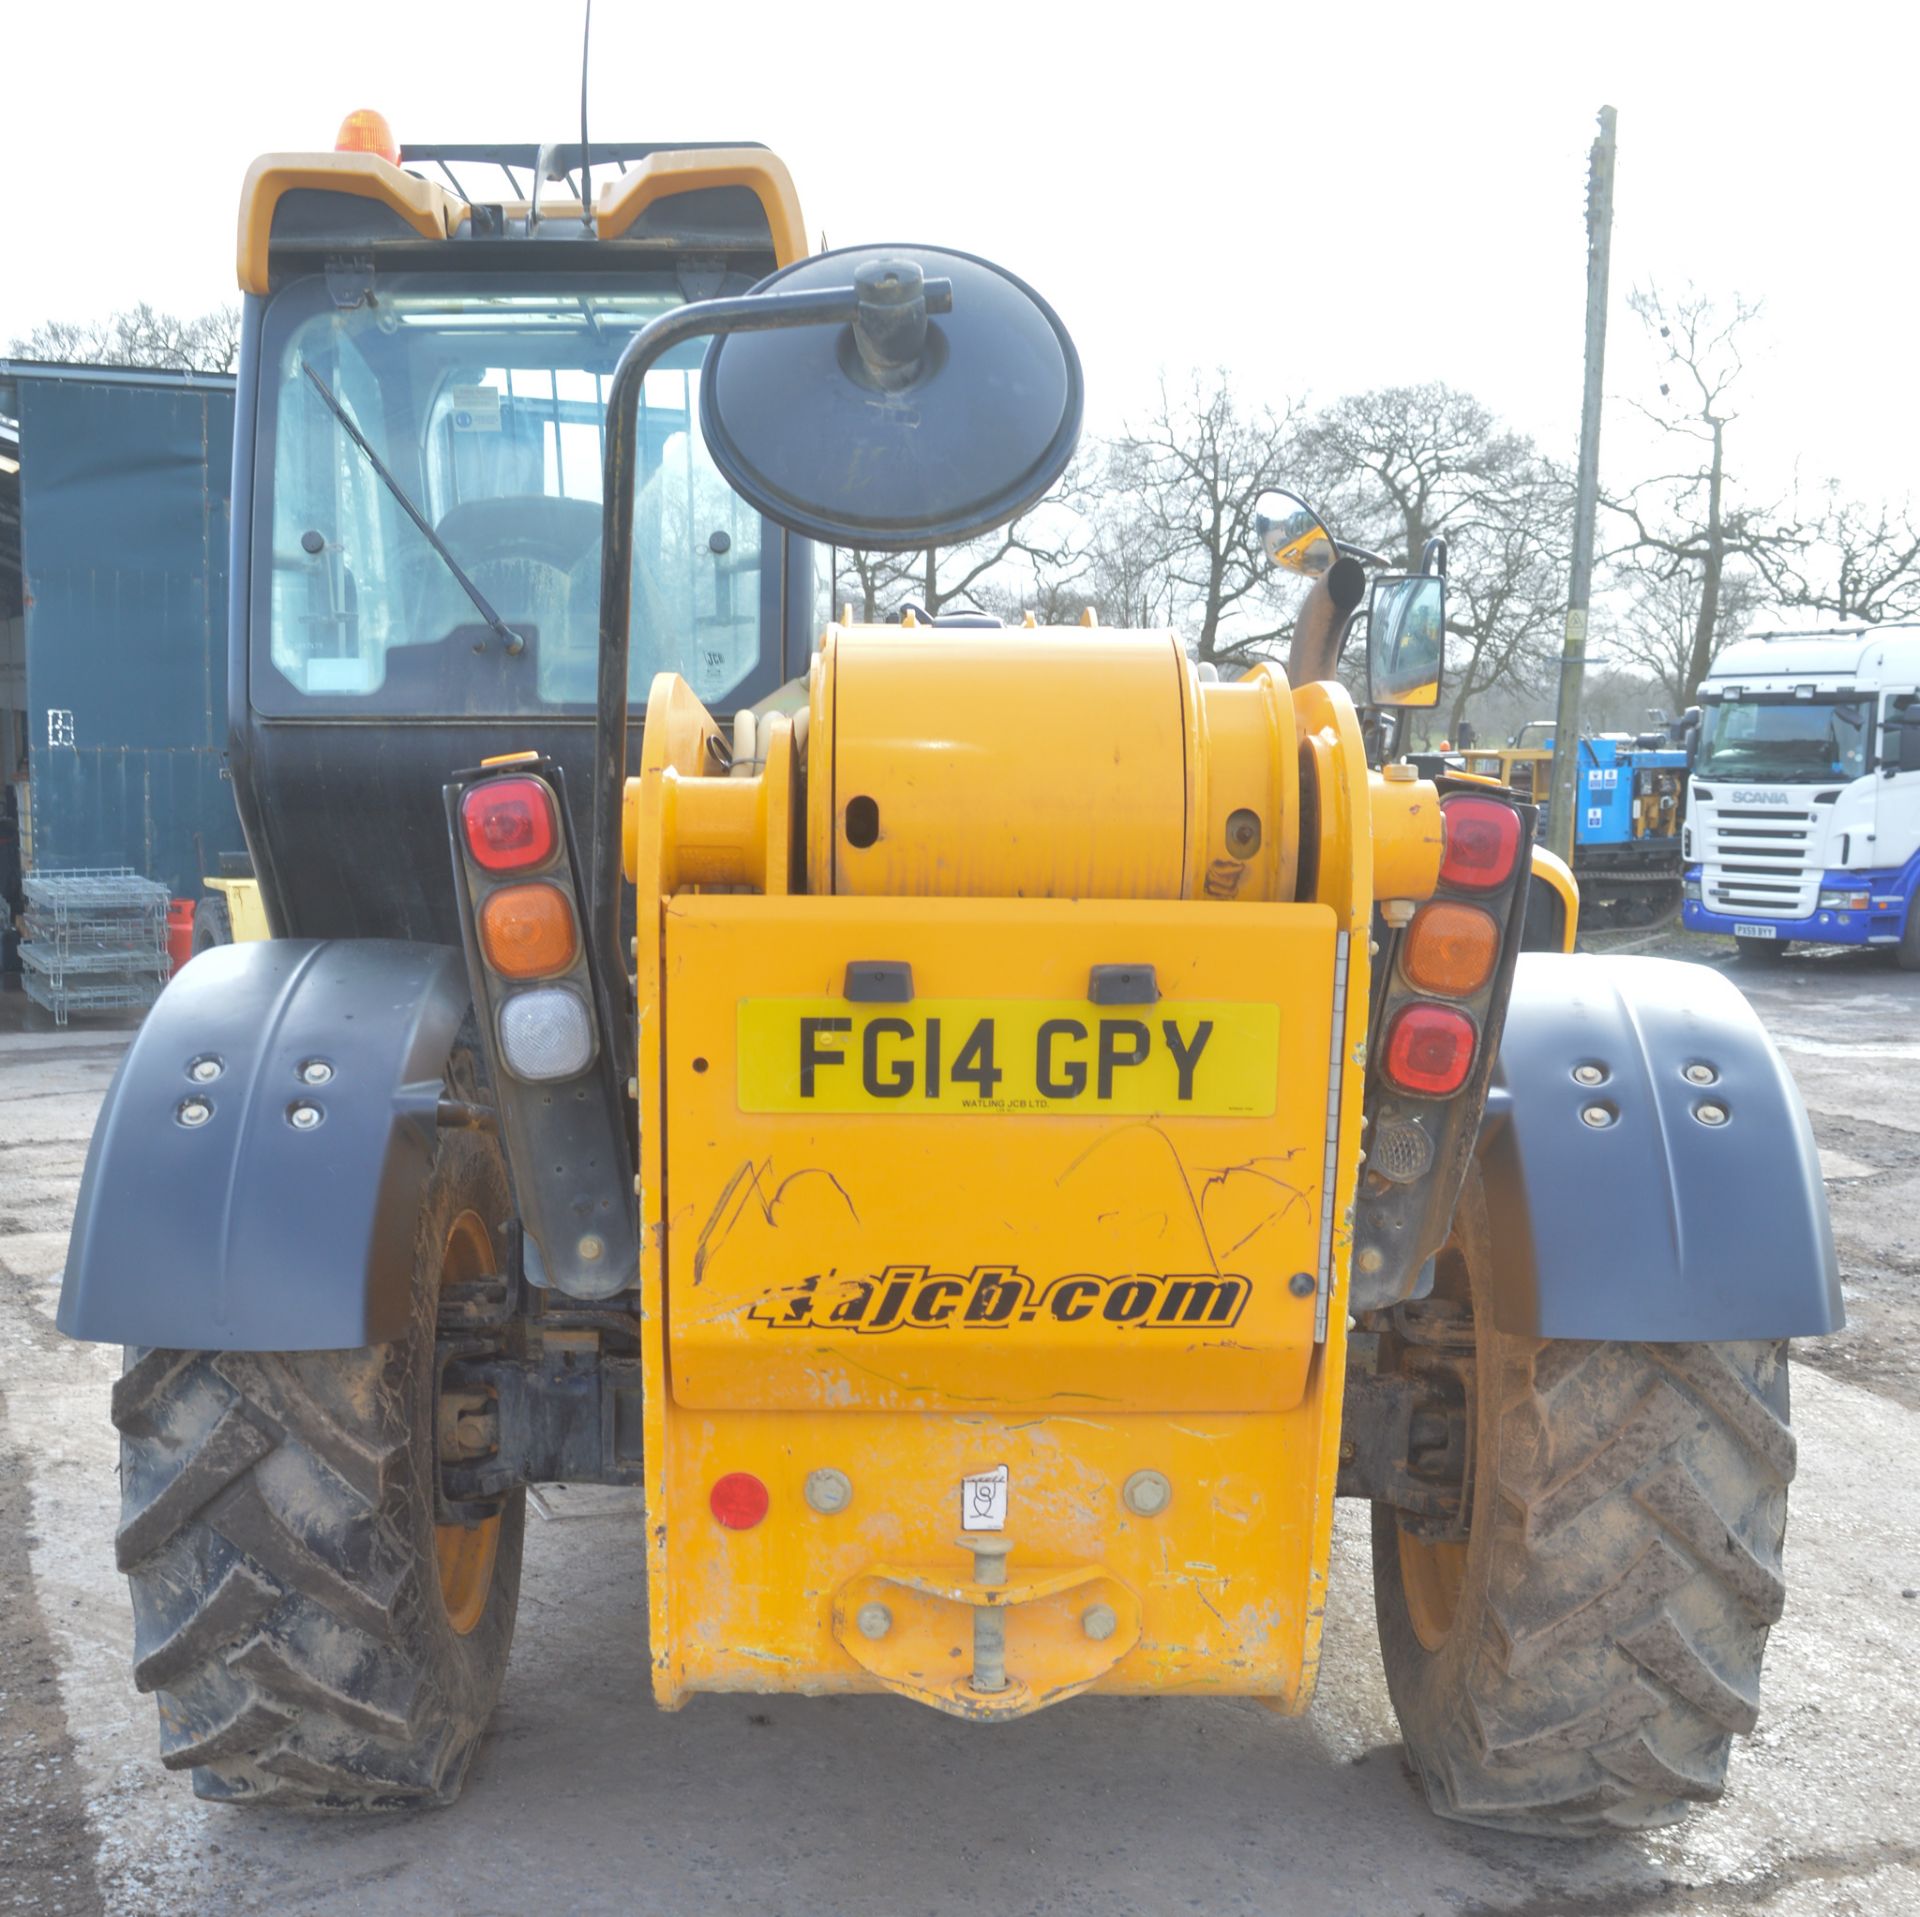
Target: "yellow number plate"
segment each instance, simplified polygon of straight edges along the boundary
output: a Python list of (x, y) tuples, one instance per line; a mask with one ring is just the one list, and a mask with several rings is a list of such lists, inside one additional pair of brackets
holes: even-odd
[(1097, 1007), (1083, 1000), (924, 1000), (896, 1006), (823, 999), (745, 999), (738, 1004), (738, 1101), (742, 1111), (770, 1113), (1097, 1113), (1264, 1117), (1276, 1110), (1280, 1011), (1274, 1003), (1182, 1000), (1137, 1007)]

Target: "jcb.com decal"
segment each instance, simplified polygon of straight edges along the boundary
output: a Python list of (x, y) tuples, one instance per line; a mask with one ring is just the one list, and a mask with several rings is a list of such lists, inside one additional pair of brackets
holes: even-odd
[(753, 1320), (781, 1330), (850, 1330), (863, 1336), (900, 1330), (990, 1330), (1042, 1320), (1057, 1324), (1091, 1323), (1117, 1328), (1157, 1329), (1230, 1326), (1238, 1322), (1252, 1289), (1247, 1277), (1228, 1273), (1164, 1274), (1134, 1272), (1117, 1276), (1074, 1273), (1039, 1284), (1012, 1265), (981, 1265), (963, 1274), (936, 1271), (928, 1265), (890, 1265), (875, 1277), (847, 1278), (812, 1276), (788, 1290), (761, 1299), (747, 1314)]

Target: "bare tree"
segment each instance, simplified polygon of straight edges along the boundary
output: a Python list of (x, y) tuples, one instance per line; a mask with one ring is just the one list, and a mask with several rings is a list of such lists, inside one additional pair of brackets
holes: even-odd
[(1824, 506), (1805, 527), (1802, 542), (1768, 544), (1754, 555), (1774, 597), (1783, 605), (1867, 623), (1920, 617), (1920, 528), (1910, 501), (1898, 506), (1842, 500), (1837, 482), (1828, 483)]
[(1051, 496), (1008, 525), (965, 543), (901, 553), (838, 548), (835, 555), (839, 600), (854, 607), (856, 616), (869, 623), (895, 617), (908, 602), (932, 618), (958, 605), (999, 605), (1021, 599), (1020, 582), (1042, 578), (1062, 581), (1074, 570), (1075, 528), (1073, 513)]
[(1471, 703), (1499, 689), (1533, 690), (1540, 682), (1562, 621), (1571, 512), (1569, 476), (1472, 396), (1435, 382), (1350, 395), (1329, 406), (1302, 429), (1298, 442), (1298, 480), (1337, 536), (1378, 548), (1409, 572), (1421, 566), (1429, 539), (1445, 537), (1449, 547), (1448, 647), (1452, 696), (1447, 733), (1455, 737)]
[(1738, 296), (1726, 307), (1693, 290), (1674, 299), (1651, 287), (1630, 294), (1629, 303), (1653, 339), (1663, 342), (1668, 372), (1660, 387), (1661, 405), (1635, 408), (1656, 425), (1677, 456), (1671, 470), (1656, 474), (1604, 502), (1625, 524), (1625, 536), (1610, 555), (1675, 588), (1660, 601), (1666, 613), (1683, 603), (1692, 607), (1692, 626), (1677, 676), (1668, 680), (1678, 707), (1691, 703), (1719, 650), (1733, 634), (1728, 611), (1752, 600), (1751, 589), (1741, 582), (1804, 542), (1800, 528), (1779, 523), (1776, 507), (1744, 504), (1727, 462), (1726, 431), (1737, 419), (1731, 397), (1743, 370), (1741, 335), (1761, 309)]
[[(1670, 713), (1678, 713), (1693, 701), (1697, 681), (1689, 682), (1700, 626), (1701, 572), (1691, 567), (1631, 568), (1618, 577), (1625, 596), (1610, 620), (1607, 650), (1617, 651), (1653, 677)], [(1712, 619), (1717, 649), (1741, 635), (1760, 599), (1760, 582), (1753, 572), (1723, 572), (1720, 579), (1720, 600)]]
[(1089, 577), (1100, 616), (1108, 624), (1178, 625), (1198, 659), (1237, 669), (1264, 657), (1286, 630), (1282, 592), (1258, 547), (1253, 520), (1261, 491), (1285, 482), (1290, 434), (1287, 421), (1264, 408), (1244, 408), (1221, 373), (1211, 384), (1195, 374), (1183, 390), (1170, 390), (1163, 379), (1152, 416), (1109, 442), (1083, 488), (1079, 505), (1088, 526)]
[(195, 318), (183, 318), (142, 303), (89, 322), (47, 321), (10, 343), (12, 352), (18, 357), (92, 364), (161, 368), (183, 371), (229, 372), (237, 362), (240, 332), (239, 308), (229, 305)]

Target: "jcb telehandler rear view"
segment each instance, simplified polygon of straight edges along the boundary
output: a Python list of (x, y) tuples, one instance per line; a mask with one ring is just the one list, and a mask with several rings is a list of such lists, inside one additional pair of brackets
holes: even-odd
[(1172, 631), (816, 622), (815, 558), (826, 545), (919, 550), (1003, 524), (1046, 493), (1078, 438), (1081, 372), (1066, 329), (1023, 282), (969, 255), (899, 244), (809, 257), (785, 168), (759, 147), (368, 150), (261, 160), (246, 181), (239, 242), (246, 315), (235, 475), (231, 763), (272, 937), (197, 957), (139, 1031), (97, 1125), (67, 1267), (62, 1327), (130, 1347), (116, 1395), (139, 1686), (158, 1697), (163, 1758), (214, 1799), (363, 1809), (451, 1800), (498, 1695), (514, 1622), (527, 1486), (550, 1480), (642, 1486), (653, 1693), (885, 1691), (985, 1723), (1089, 1693), (1250, 1695), (1297, 1713), (1314, 1690), (1336, 1495), (1371, 1500), (1380, 1641), (1406, 1743), (1438, 1811), (1525, 1832), (1662, 1823), (1723, 1788), (1731, 1734), (1753, 1726), (1794, 1464), (1784, 1340), (1839, 1324), (1835, 1262), (1808, 1123), (1780, 1061), (1734, 988), (1702, 968), (1572, 955), (1575, 894), (1505, 787), (1368, 761), (1335, 662), (1363, 607), (1372, 701), (1389, 713), (1438, 699), (1445, 571), (1373, 576), (1299, 500), (1262, 501), (1268, 555), (1307, 581), (1288, 668), (1208, 682)]

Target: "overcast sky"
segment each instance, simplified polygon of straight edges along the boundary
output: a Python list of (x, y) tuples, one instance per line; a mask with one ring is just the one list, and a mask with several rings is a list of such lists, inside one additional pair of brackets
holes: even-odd
[[(1032, 280), (1062, 310), (1087, 364), (1091, 424), (1108, 430), (1147, 404), (1158, 372), (1226, 366), (1250, 398), (1280, 399), (1437, 378), (1471, 391), (1556, 451), (1571, 452), (1579, 421), (1585, 154), (1603, 101), (1621, 116), (1608, 391), (1652, 397), (1660, 375), (1623, 296), (1649, 280), (1763, 299), (1733, 450), (1736, 464), (1769, 486), (1837, 474), (1862, 494), (1914, 492), (1915, 399), (1916, 17), (1905, 5), (1636, 5), (1293, 8), (1191, 0), (1179, 4), (872, 6), (598, 0), (594, 28), (592, 131), (603, 139), (757, 138), (789, 161), (811, 233), (835, 244), (921, 238), (987, 254)], [(12, 0), (4, 28), (9, 242), (0, 267), (0, 344), (46, 317), (86, 318), (141, 298), (191, 313), (233, 298), (234, 206), (244, 166), (260, 151), (328, 147), (347, 108), (380, 107), (403, 141), (574, 138), (579, 50), (577, 0), (129, 5)], [(1625, 414), (1609, 415), (1609, 471), (1633, 454)]]

